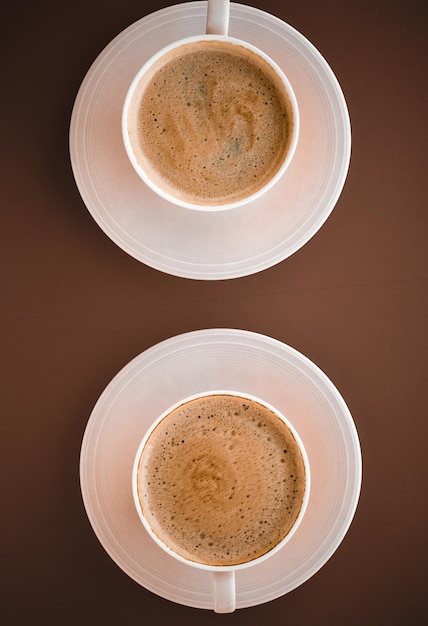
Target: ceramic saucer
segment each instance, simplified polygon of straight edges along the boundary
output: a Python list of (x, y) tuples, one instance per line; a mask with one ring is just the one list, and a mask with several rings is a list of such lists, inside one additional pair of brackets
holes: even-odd
[(85, 76), (74, 105), (70, 129), (70, 152), (73, 171), (78, 188), (89, 211), (102, 230), (121, 248), (136, 259), (163, 272), (192, 279), (215, 280), (235, 278), (255, 273), (281, 262), (303, 246), (321, 227), (332, 211), (342, 190), (349, 166), (351, 142), (350, 123), (346, 104), (339, 84), (325, 60), (309, 41), (292, 27), (270, 14), (249, 6), (231, 3), (229, 34), (247, 41), (262, 49), (280, 65), (293, 86), (300, 108), (301, 128), (297, 150), (291, 165), (279, 183), (259, 200), (238, 209), (216, 212), (202, 212), (179, 208), (159, 198), (137, 176), (127, 158), (121, 135), (121, 112), (127, 89), (138, 70), (153, 53), (174, 40), (205, 32), (206, 2), (186, 2), (150, 14), (124, 30), (102, 51)]
[(141, 439), (151, 423), (166, 409), (184, 397), (216, 389), (234, 390), (260, 397), (283, 413), (299, 432), (308, 455), (311, 471), (311, 491), (307, 510), (301, 524), (289, 542), (268, 560), (237, 573), (237, 609), (257, 605), (284, 595), (303, 583), (322, 567), (341, 543), (352, 521), (359, 497), (361, 482), (361, 454), (357, 432), (349, 411), (339, 392), (323, 372), (307, 358), (292, 348), (272, 338), (251, 332), (232, 329), (208, 329), (179, 335), (158, 344), (137, 356), (116, 375), (99, 398), (88, 421), (81, 448), (80, 473), (83, 500), (91, 524), (99, 540), (109, 555), (130, 577), (155, 594), (177, 603), (197, 608), (212, 609), (212, 574), (194, 569), (171, 558), (149, 537), (139, 519), (133, 502), (131, 480), (133, 461)]

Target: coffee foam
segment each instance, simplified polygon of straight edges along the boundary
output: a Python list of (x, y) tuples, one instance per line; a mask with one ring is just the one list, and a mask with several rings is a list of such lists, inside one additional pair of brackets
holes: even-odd
[(174, 410), (155, 428), (143, 450), (138, 469), (137, 486), (142, 510), (154, 533), (172, 550), (186, 559), (209, 565), (232, 565), (247, 562), (264, 554), (280, 542), (292, 528), (301, 509), (305, 488), (305, 472), (303, 458), (294, 436), (282, 420), (267, 408), (252, 400), (230, 395), (213, 395), (190, 401)]
[(289, 147), (293, 122), (291, 105), (281, 80), (266, 61), (246, 48), (227, 42), (213, 40), (186, 44), (165, 55), (141, 81), (131, 108), (130, 125), (130, 139), (138, 161), (157, 185), (176, 197), (194, 204), (215, 205), (236, 201), (255, 193), (273, 177), (281, 166)]

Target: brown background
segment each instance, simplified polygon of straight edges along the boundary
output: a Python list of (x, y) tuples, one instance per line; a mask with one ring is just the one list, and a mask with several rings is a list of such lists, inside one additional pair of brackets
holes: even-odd
[[(1, 589), (0, 620), (2, 624), (85, 625), (130, 625), (174, 620), (174, 624), (257, 624), (410, 626), (428, 623), (426, 601), (427, 333), (428, 220), (427, 123), (427, 10), (423, 1), (331, 0), (280, 3), (274, 0), (254, 0), (251, 4), (274, 14), (301, 31), (324, 55), (340, 81), (349, 106), (353, 132), (353, 152), (348, 179), (337, 206), (319, 233), (288, 260), (254, 276), (219, 282), (199, 282), (166, 275), (137, 262), (112, 243), (92, 220), (75, 186), (68, 157), (68, 130), (73, 101), (90, 64), (115, 35), (143, 16), (170, 3), (159, 0), (90, 0), (31, 2), (1, 3), (1, 255), (2, 415), (1, 458)], [(155, 343), (182, 332), (209, 327), (238, 327), (270, 335), (301, 351), (323, 369), (339, 389), (353, 414), (363, 448), (364, 476), (360, 505), (346, 538), (328, 563), (300, 588), (272, 602), (224, 616), (173, 604), (146, 591), (120, 570), (101, 547), (87, 519), (80, 495), (78, 465), (82, 436), (93, 405), (113, 375), (133, 357)]]

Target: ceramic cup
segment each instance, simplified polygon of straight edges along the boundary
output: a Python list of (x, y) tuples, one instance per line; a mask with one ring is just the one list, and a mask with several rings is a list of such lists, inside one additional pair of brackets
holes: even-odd
[[(296, 98), (291, 85), (279, 66), (262, 51), (247, 42), (228, 36), (229, 16), (229, 0), (208, 0), (206, 33), (177, 41), (159, 51), (146, 62), (134, 78), (127, 93), (122, 112), (122, 134), (125, 148), (132, 166), (143, 181), (162, 198), (178, 206), (201, 211), (216, 211), (239, 207), (258, 198), (276, 184), (290, 164), (296, 148), (299, 131), (299, 113)], [(169, 135), (150, 136), (148, 145), (155, 146), (157, 162), (147, 157), (146, 147), (141, 151), (139, 108), (143, 96), (153, 82), (153, 75), (163, 63), (192, 46), (216, 41), (231, 45), (230, 50), (245, 49), (247, 57), (253, 55), (273, 73), (276, 93), (280, 94), (275, 102), (281, 101), (282, 114), (278, 113), (278, 104), (263, 108), (267, 102), (258, 101), (258, 109), (248, 109), (250, 99), (255, 97), (243, 88), (236, 97), (235, 85), (227, 88), (231, 98), (236, 98), (232, 106), (207, 109), (202, 126), (199, 120), (185, 118), (187, 103), (174, 107), (174, 102), (168, 104), (172, 111), (166, 121), (162, 119), (162, 126), (176, 127), (186, 140), (195, 127), (196, 140), (192, 140), (192, 152), (171, 152), (174, 139)], [(258, 122), (264, 126), (252, 135), (253, 125), (249, 126), (249, 116), (260, 119), (270, 107), (276, 117), (268, 118), (274, 121)], [(233, 152), (238, 144), (246, 146), (231, 176), (230, 168), (235, 156)], [(224, 118), (232, 109), (238, 112), (230, 115), (224, 129), (217, 131)], [(145, 124), (151, 134), (150, 111), (146, 109)], [(207, 179), (218, 191), (212, 191), (214, 187), (200, 187), (201, 181)], [(243, 172), (245, 167), (246, 177), (237, 182), (237, 172)], [(174, 178), (173, 185), (164, 182), (172, 171)], [(207, 146), (219, 146), (208, 157)], [(259, 176), (269, 158), (273, 163)], [(200, 101), (194, 100), (191, 105), (196, 108), (201, 106)], [(185, 191), (175, 185), (184, 185), (184, 179), (188, 185)], [(222, 83), (222, 72), (220, 67), (217, 80)], [(179, 158), (172, 163), (170, 156), (178, 154)], [(202, 162), (206, 156), (209, 173)], [(275, 129), (275, 133), (268, 134), (268, 127)], [(161, 103), (159, 111), (168, 110)], [(262, 134), (263, 141), (253, 136)], [(188, 175), (195, 177), (187, 182)], [(160, 128), (158, 132), (165, 132), (165, 128)], [(243, 153), (247, 160), (242, 162)]]
[[(310, 489), (310, 470), (308, 458), (302, 441), (292, 424), (278, 411), (267, 402), (246, 393), (231, 391), (217, 390), (198, 394), (185, 398), (161, 414), (149, 428), (138, 447), (132, 470), (132, 487), (134, 502), (139, 518), (153, 541), (172, 558), (186, 565), (212, 574), (213, 586), (213, 610), (218, 613), (232, 613), (236, 607), (235, 573), (266, 561), (283, 548), (296, 532), (306, 511)], [(195, 499), (186, 511), (186, 515), (201, 503), (205, 515), (209, 506), (208, 524), (217, 514), (222, 522), (225, 518), (224, 506), (229, 507), (228, 493), (233, 493), (237, 498), (225, 515), (240, 517), (243, 505), (245, 517), (251, 518), (249, 522), (238, 520), (239, 532), (243, 534), (246, 552), (251, 525), (258, 527), (256, 532), (260, 533), (260, 514), (271, 518), (262, 522), (276, 528), (289, 507), (296, 485), (290, 486), (289, 472), (294, 466), (295, 477), (300, 476), (298, 502), (287, 528), (285, 536), (279, 535), (272, 547), (263, 553), (259, 552), (253, 559), (249, 554), (237, 564), (211, 565), (196, 561), (195, 552), (189, 558), (168, 545), (158, 536), (166, 517), (172, 513), (166, 500), (159, 504), (164, 496), (164, 491), (172, 485), (167, 473), (172, 471), (172, 484), (181, 482), (179, 496), (173, 495), (174, 506), (182, 507), (182, 502), (195, 494)], [(194, 414), (187, 408), (194, 401), (216, 398), (225, 396), (227, 403), (232, 397), (232, 404), (226, 404), (230, 413), (219, 411), (214, 415), (201, 411), (201, 405), (193, 405)], [(176, 410), (180, 411), (185, 404), (185, 424), (192, 422), (190, 431), (183, 436), (183, 430), (177, 440), (173, 427), (179, 418)], [(243, 441), (236, 443), (232, 436), (247, 437), (247, 443), (240, 452), (240, 464), (232, 452), (223, 453), (223, 448), (243, 445)], [(271, 449), (272, 454), (266, 453), (266, 442), (276, 438), (276, 432), (282, 432), (276, 449)], [(241, 406), (250, 408), (242, 422), (229, 416), (238, 414)], [(150, 456), (159, 444), (159, 434), (162, 438), (165, 431), (168, 441), (161, 440), (160, 457)], [(198, 541), (204, 522), (196, 521), (194, 541)], [(228, 430), (226, 445), (215, 446), (217, 441), (224, 441), (224, 428), (230, 427), (234, 429), (230, 435)], [(256, 479), (258, 487), (252, 489), (252, 496), (246, 494), (250, 490), (248, 476)], [(230, 528), (225, 537), (220, 536), (220, 544), (230, 542)], [(293, 460), (278, 460), (278, 456), (287, 453)], [(260, 419), (253, 411), (257, 411), (257, 405), (263, 406)], [(206, 434), (212, 430), (220, 430), (220, 440), (217, 435)], [(278, 484), (272, 486), (270, 481), (274, 472)], [(185, 469), (179, 470), (181, 453), (185, 461), (183, 465)], [(155, 511), (150, 502), (156, 502), (160, 508)], [(279, 430), (268, 431), (273, 422)], [(155, 484), (154, 493), (148, 493), (151, 484)], [(287, 488), (275, 488), (287, 481)], [(254, 440), (258, 442), (251, 453), (250, 449)], [(283, 450), (284, 441), (288, 441), (288, 450)], [(281, 491), (280, 496), (272, 495), (272, 491)], [(222, 415), (228, 416), (221, 426)], [(246, 434), (240, 435), (241, 424)], [(278, 418), (285, 426), (278, 427)], [(272, 459), (275, 459), (275, 469), (272, 470)], [(260, 459), (272, 457), (265, 463)], [(164, 463), (171, 463), (169, 470)], [(260, 440), (258, 430), (263, 432)], [(281, 504), (278, 512), (278, 497)], [(217, 464), (216, 469), (212, 470), (213, 464)], [(210, 444), (205, 443), (210, 436)], [(187, 445), (189, 452), (183, 451)], [(297, 457), (299, 463), (293, 465)], [(182, 529), (179, 525), (178, 537)], [(242, 506), (241, 496), (245, 500)], [(248, 501), (248, 513), (245, 507)], [(183, 453), (179, 450), (182, 445)], [(264, 502), (262, 494), (266, 496)]]

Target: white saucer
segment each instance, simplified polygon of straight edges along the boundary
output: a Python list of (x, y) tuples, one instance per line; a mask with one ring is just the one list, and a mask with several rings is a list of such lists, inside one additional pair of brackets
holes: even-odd
[(320, 369), (296, 350), (270, 337), (246, 331), (230, 329), (209, 329), (182, 334), (162, 342), (140, 354), (121, 370), (108, 385), (94, 407), (83, 438), (80, 463), (81, 490), (88, 517), (99, 540), (109, 555), (130, 577), (155, 594), (177, 603), (197, 608), (212, 609), (212, 579), (210, 573), (196, 570), (171, 558), (153, 542), (141, 524), (134, 506), (131, 481), (132, 466), (139, 443), (150, 424), (167, 408), (186, 396), (217, 389), (234, 390), (260, 397), (283, 413), (299, 432), (308, 455), (311, 471), (311, 491), (307, 511), (296, 533), (283, 549), (267, 561), (237, 573), (237, 608), (261, 604), (284, 595), (303, 583), (323, 566), (340, 544), (352, 521), (360, 493), (362, 465), (358, 436), (350, 413), (339, 392)]
[(304, 245), (321, 227), (332, 211), (342, 190), (349, 166), (351, 143), (350, 123), (347, 108), (340, 86), (326, 61), (307, 39), (290, 26), (272, 15), (252, 7), (231, 3), (229, 34), (247, 41), (262, 49), (280, 65), (293, 86), (300, 107), (301, 127), (297, 150), (291, 165), (279, 183), (259, 200), (238, 209), (211, 213), (179, 208), (159, 198), (138, 177), (127, 158), (121, 135), (121, 109), (128, 87), (141, 65), (158, 49), (178, 39), (205, 32), (206, 2), (186, 2), (150, 14), (123, 31), (102, 51), (89, 70), (79, 90), (72, 114), (70, 130), (70, 156), (76, 183), (86, 206), (100, 227), (118, 246), (140, 261), (163, 272), (186, 278), (209, 280), (228, 279), (256, 273), (284, 260)]

